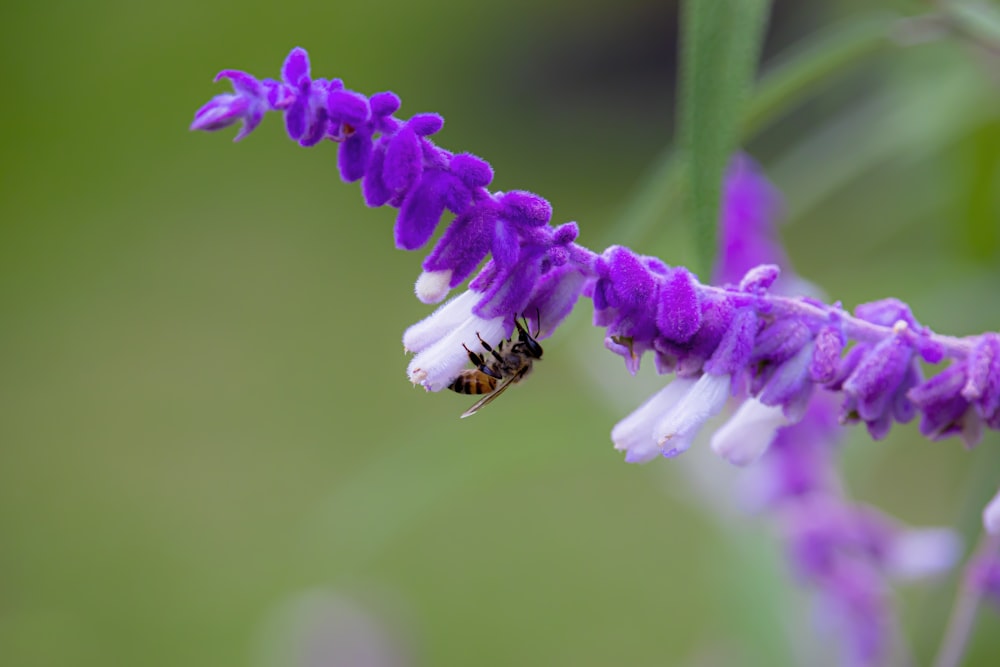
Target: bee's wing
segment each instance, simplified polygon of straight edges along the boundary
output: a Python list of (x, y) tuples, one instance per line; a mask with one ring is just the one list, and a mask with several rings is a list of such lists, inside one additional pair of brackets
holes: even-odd
[(494, 391), (486, 395), (478, 401), (461, 415), (461, 419), (471, 416), (494, 400), (508, 388), (512, 384), (521, 379), (527, 372), (526, 368), (504, 380)]

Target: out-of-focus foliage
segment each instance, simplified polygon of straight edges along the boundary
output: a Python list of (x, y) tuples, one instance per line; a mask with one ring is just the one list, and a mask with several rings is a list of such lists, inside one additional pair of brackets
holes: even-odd
[[(14, 665), (157, 665), (287, 664), (288, 608), (313, 594), (353, 600), (415, 664), (788, 664), (809, 623), (772, 625), (760, 609), (804, 619), (809, 605), (790, 586), (763, 520), (740, 517), (735, 528), (692, 482), (726, 464), (694, 451), (687, 460), (626, 467), (608, 442), (609, 427), (661, 382), (650, 374), (630, 379), (579, 311), (551, 342), (533, 378), (472, 419), (458, 421), (468, 397), (423, 394), (407, 386), (399, 337), (405, 326), (429, 312), (411, 296), (420, 258), (392, 248), (390, 210), (367, 211), (355, 187), (337, 181), (333, 146), (304, 151), (287, 140), (276, 117), (241, 144), (186, 131), (194, 110), (225, 87), (210, 83), (216, 71), (230, 66), (273, 77), (290, 46), (308, 47), (316, 75), (338, 76), (365, 93), (392, 88), (403, 97), (403, 114), (437, 110), (448, 120), (439, 143), (490, 159), (499, 189), (529, 188), (551, 199), (557, 221), (576, 219), (588, 246), (630, 238), (616, 224), (638, 182), (671, 138), (677, 7), (651, 2), (469, 4), (443, 0), (426, 3), (26, 3), (0, 9), (4, 78), (0, 242), (0, 663)], [(979, 43), (943, 38), (888, 50), (838, 80), (748, 144), (789, 199), (786, 238), (798, 271), (849, 305), (894, 294), (938, 331), (962, 334), (1000, 328), (997, 141), (1000, 61)], [(977, 510), (995, 489), (999, 439), (993, 433), (971, 454), (954, 443), (926, 443), (911, 426), (876, 444), (857, 433), (845, 450), (854, 493), (914, 523), (955, 524), (974, 536)], [(777, 2), (765, 48), (765, 68), (784, 47), (871, 3)], [(907, 596), (907, 622), (922, 661), (933, 651), (954, 582), (939, 587)], [(635, 245), (676, 265), (692, 262), (688, 235), (666, 219)], [(986, 613), (968, 664), (993, 664), (1000, 653), (997, 616)]]

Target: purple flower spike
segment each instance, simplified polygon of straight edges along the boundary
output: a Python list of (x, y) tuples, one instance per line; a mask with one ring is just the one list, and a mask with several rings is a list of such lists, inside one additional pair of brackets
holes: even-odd
[(224, 70), (215, 77), (215, 81), (230, 79), (235, 93), (218, 95), (196, 112), (195, 118), (190, 127), (192, 130), (215, 131), (229, 126), (241, 120), (243, 126), (233, 141), (239, 141), (255, 129), (259, 124), (268, 107), (264, 88), (256, 78), (244, 72), (233, 70)]
[[(577, 224), (552, 225), (552, 205), (532, 192), (490, 192), (494, 171), (484, 159), (439, 148), (430, 138), (442, 129), (443, 117), (429, 112), (399, 120), (400, 99), (390, 91), (367, 96), (346, 89), (340, 79), (313, 79), (307, 51), (295, 47), (284, 60), (280, 79), (259, 79), (238, 70), (223, 70), (216, 79), (230, 79), (234, 92), (217, 96), (197, 112), (191, 129), (212, 130), (243, 122), (237, 140), (252, 132), (267, 110), (283, 112), (290, 137), (307, 147), (327, 138), (339, 144), (338, 165), (343, 180), (360, 181), (366, 204), (398, 208), (395, 231), (396, 246), (410, 250), (426, 246), (448, 211), (454, 215), (424, 263), (414, 290), (421, 302), (439, 303), (485, 262), (466, 295), (439, 309), (440, 313), (460, 312), (460, 319), (441, 329), (442, 316), (431, 316), (440, 340), (419, 347), (410, 378), (433, 391), (446, 387), (450, 375), (469, 361), (460, 345), (481, 326), (491, 340), (510, 334), (514, 316), (533, 318), (546, 337), (567, 314), (581, 293), (593, 299), (595, 325), (606, 328), (605, 347), (622, 356), (627, 370), (635, 374), (646, 351), (654, 351), (655, 369), (695, 383), (652, 427), (652, 440), (668, 454), (683, 451), (705, 415), (719, 409), (730, 389), (756, 401), (756, 414), (741, 420), (756, 424), (798, 419), (808, 406), (816, 383), (844, 393), (841, 410), (846, 421), (863, 420), (874, 437), (882, 437), (893, 424), (921, 416), (921, 432), (934, 439), (957, 433), (971, 446), (986, 428), (1000, 429), (1000, 334), (961, 338), (939, 335), (918, 323), (906, 303), (890, 298), (858, 306), (853, 315), (820, 299), (807, 283), (793, 274), (774, 228), (782, 207), (780, 195), (752, 159), (736, 156), (726, 175), (722, 213), (722, 252), (717, 275), (723, 286), (702, 285), (692, 273), (616, 245), (598, 254), (576, 243)], [(746, 451), (732, 450), (732, 439), (721, 439), (729, 459), (747, 461), (757, 457), (768, 437)], [(933, 365), (948, 359), (950, 368), (924, 382), (918, 361)], [(646, 458), (645, 444), (625, 447), (633, 461)], [(695, 410), (695, 398), (705, 403)]]

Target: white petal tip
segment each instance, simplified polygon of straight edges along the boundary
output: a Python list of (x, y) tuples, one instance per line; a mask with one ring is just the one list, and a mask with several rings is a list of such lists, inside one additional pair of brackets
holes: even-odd
[(450, 290), (450, 283), (453, 273), (450, 269), (441, 271), (424, 272), (418, 277), (414, 288), (415, 294), (420, 301), (428, 304), (441, 302), (447, 295)]

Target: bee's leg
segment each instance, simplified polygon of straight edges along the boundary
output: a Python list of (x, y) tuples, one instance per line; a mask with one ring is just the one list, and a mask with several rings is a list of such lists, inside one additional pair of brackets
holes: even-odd
[[(504, 363), (503, 357), (495, 350), (484, 340), (481, 337), (477, 331), (477, 336), (480, 342), (485, 349), (492, 354), (492, 355), (499, 363)], [(488, 373), (495, 377), (500, 378), (499, 374), (492, 373)], [(497, 348), (502, 350), (503, 345), (502, 341)]]
[(475, 367), (481, 372), (497, 379), (501, 379), (499, 374), (493, 370), (486, 364), (485, 360), (481, 355), (471, 351), (463, 343), (463, 346), (467, 352), (470, 360)]

